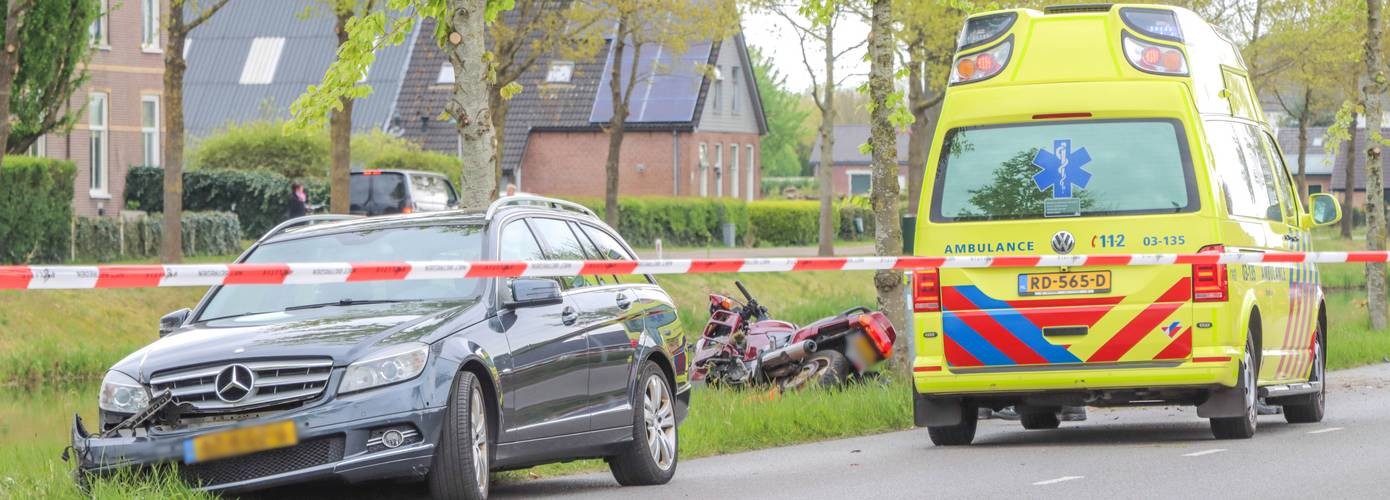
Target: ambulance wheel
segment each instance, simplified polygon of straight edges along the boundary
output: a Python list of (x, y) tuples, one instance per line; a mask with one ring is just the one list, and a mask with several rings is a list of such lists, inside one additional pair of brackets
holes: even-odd
[(1210, 418), (1210, 425), (1214, 436), (1218, 439), (1249, 439), (1255, 434), (1258, 414), (1257, 396), (1258, 392), (1257, 381), (1258, 366), (1255, 362), (1255, 356), (1254, 331), (1247, 336), (1248, 338), (1244, 356), (1240, 365), (1238, 375), (1242, 389), (1244, 408), (1244, 415), (1236, 417), (1216, 418)]
[(966, 402), (961, 402), (961, 421), (954, 425), (940, 426), (928, 426), (928, 434), (933, 444), (937, 446), (965, 446), (971, 444), (975, 436), (978, 423), (978, 405)]
[(1056, 412), (1052, 411), (1029, 411), (1020, 415), (1020, 421), (1024, 429), (1029, 430), (1041, 430), (1054, 429), (1058, 428), (1060, 424), (1060, 420)]
[(1309, 395), (1303, 402), (1284, 405), (1284, 413), (1286, 421), (1290, 423), (1316, 423), (1322, 421), (1324, 416), (1326, 384), (1325, 379), (1325, 344), (1323, 334), (1319, 326), (1319, 331), (1315, 332), (1315, 337), (1313, 349), (1314, 358), (1312, 364), (1309, 382), (1317, 382), (1322, 385), (1317, 392)]

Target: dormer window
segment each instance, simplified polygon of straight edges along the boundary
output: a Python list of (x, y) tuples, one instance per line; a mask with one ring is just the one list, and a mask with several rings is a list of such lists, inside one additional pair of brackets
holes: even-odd
[(557, 60), (550, 63), (546, 78), (546, 83), (567, 83), (571, 82), (574, 66), (574, 62)]

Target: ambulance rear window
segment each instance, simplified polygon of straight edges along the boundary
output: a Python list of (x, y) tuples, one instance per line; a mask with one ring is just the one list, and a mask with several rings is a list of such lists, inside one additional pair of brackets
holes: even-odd
[(1199, 207), (1191, 160), (1182, 126), (1177, 120), (1156, 119), (1152, 120), (1092, 120), (959, 128), (947, 133), (933, 189), (931, 219), (936, 222), (1027, 219), (1192, 212)]

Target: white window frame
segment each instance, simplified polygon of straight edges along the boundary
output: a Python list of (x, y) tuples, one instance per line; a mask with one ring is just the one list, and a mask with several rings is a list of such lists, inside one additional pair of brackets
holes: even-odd
[[(161, 100), (159, 95), (142, 95), (141, 100), (141, 126), (142, 148), (142, 163), (146, 166), (162, 166), (160, 145), (161, 123)], [(153, 103), (153, 126), (147, 125), (145, 121), (146, 103)]]
[(715, 186), (715, 197), (723, 197), (724, 193), (723, 184), (724, 184), (723, 159), (723, 144), (715, 144), (714, 148), (715, 160), (714, 176)]
[(735, 199), (739, 198), (740, 190), (740, 151), (738, 143), (729, 144), (730, 159), (731, 159), (729, 175), (730, 191), (730, 196)]
[(846, 172), (847, 180), (847, 189), (845, 194), (843, 195), (851, 197), (856, 196), (854, 189), (854, 177), (863, 175), (869, 179), (869, 186), (867, 191), (863, 195), (869, 195), (872, 191), (873, 187), (872, 176), (872, 171), (868, 170), (851, 170)]
[(756, 152), (752, 144), (745, 144), (745, 149), (748, 155), (746, 167), (745, 165), (747, 178), (746, 200), (753, 201), (756, 195), (761, 192), (760, 184), (757, 182), (755, 162), (756, 158)]
[(258, 37), (253, 39), (247, 53), (239, 79), (239, 83), (243, 85), (261, 85), (273, 83), (279, 65), (286, 39), (282, 37)]
[(46, 135), (39, 135), (26, 151), (26, 155), (37, 157), (46, 157)]
[(141, 0), (142, 30), (141, 51), (151, 53), (157, 53), (162, 52), (161, 45), (161, 27), (160, 23), (162, 3), (161, 0)]
[(708, 165), (708, 151), (707, 144), (701, 143), (699, 146), (698, 165), (699, 185), (699, 196), (704, 197), (708, 197)]
[[(88, 150), (89, 194), (94, 198), (109, 198), (109, 176), (110, 172), (109, 157), (109, 107), (110, 103), (109, 95), (103, 92), (93, 92), (88, 95), (88, 125), (89, 133)], [(96, 108), (94, 104), (97, 100), (101, 102), (99, 115), (94, 115)], [(99, 116), (100, 122), (93, 120), (93, 116)]]
[[(109, 24), (110, 0), (99, 0), (99, 12), (97, 18), (89, 28), (89, 41), (90, 45), (102, 50), (110, 50)], [(97, 30), (94, 37), (92, 31), (93, 27)]]
[[(566, 60), (554, 60), (549, 63), (545, 82), (550, 83), (570, 83), (572, 79), (575, 62)], [(556, 70), (561, 70), (558, 74)]]

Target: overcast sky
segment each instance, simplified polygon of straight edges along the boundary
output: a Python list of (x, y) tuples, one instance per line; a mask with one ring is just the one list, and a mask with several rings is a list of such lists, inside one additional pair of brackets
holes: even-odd
[[(764, 56), (770, 58), (778, 71), (786, 77), (786, 85), (791, 91), (800, 92), (809, 88), (812, 81), (803, 62), (799, 41), (793, 28), (780, 15), (755, 12), (745, 14), (743, 21), (743, 32), (749, 45), (760, 49)], [(848, 88), (856, 87), (867, 78), (868, 64), (864, 59), (865, 50), (861, 47), (839, 58), (836, 65), (837, 80), (847, 78), (842, 85)], [(868, 26), (859, 16), (850, 14), (845, 16), (837, 27), (835, 40), (836, 52), (863, 41), (868, 35)], [(805, 50), (818, 79), (822, 73), (822, 54), (818, 43), (812, 42)]]

